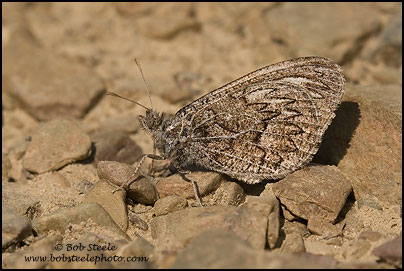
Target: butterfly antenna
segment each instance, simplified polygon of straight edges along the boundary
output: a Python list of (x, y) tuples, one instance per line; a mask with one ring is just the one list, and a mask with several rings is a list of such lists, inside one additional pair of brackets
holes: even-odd
[[(144, 82), (149, 99), (151, 108), (153, 111), (153, 107), (150, 93), (147, 82), (145, 79), (145, 77), (142, 69), (140, 63), (136, 57), (135, 60), (135, 61), (138, 68), (140, 72)], [(153, 144), (153, 155), (157, 154), (156, 153), (156, 146), (154, 142)], [(154, 159), (152, 159), (151, 166), (151, 170), (154, 170)]]
[(107, 91), (106, 94), (107, 95), (113, 96), (129, 101), (138, 105), (142, 107), (147, 110), (150, 109), (145, 106), (137, 102), (125, 97), (119, 95), (113, 92), (111, 92)]
[(152, 102), (151, 98), (150, 93), (147, 82), (145, 79), (145, 77), (142, 70), (140, 63), (136, 57), (135, 60), (135, 61), (138, 68), (140, 72), (144, 82), (146, 89), (147, 92), (149, 97), (151, 108), (152, 110), (153, 108)]

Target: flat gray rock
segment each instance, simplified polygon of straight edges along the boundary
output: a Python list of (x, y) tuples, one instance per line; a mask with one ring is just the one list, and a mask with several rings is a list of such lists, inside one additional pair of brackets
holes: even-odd
[(213, 229), (205, 232), (196, 237), (185, 249), (178, 254), (174, 263), (171, 267), (176, 269), (211, 268), (251, 268), (256, 266), (256, 256), (254, 251), (248, 243), (233, 232), (225, 229)]
[(43, 121), (47, 121), (64, 117), (69, 118), (82, 118), (101, 96), (105, 92), (103, 84), (100, 78), (90, 69), (78, 62), (54, 54), (52, 50), (47, 50), (36, 46), (35, 43), (31, 44), (28, 38), (22, 39), (16, 39), (4, 48), (5, 60), (3, 63), (3, 74), (4, 86), (7, 91), (19, 104), (24, 110), (37, 119)]
[(105, 181), (99, 180), (91, 189), (86, 196), (84, 203), (88, 203), (93, 202), (100, 204), (110, 215), (117, 225), (124, 231), (126, 231), (128, 227), (128, 216), (127, 209), (125, 201), (126, 196), (126, 192), (122, 189), (117, 189), (117, 187), (110, 184)]
[[(352, 3), (348, 6), (344, 3), (338, 3), (285, 3), (274, 8), (268, 9), (265, 13), (265, 18), (272, 38), (275, 38), (285, 44), (299, 44), (294, 49), (294, 54), (303, 56), (315, 54), (327, 56), (339, 63), (358, 45), (356, 43), (362, 42), (361, 37), (374, 33), (380, 28), (382, 22), (377, 15), (378, 13), (377, 8), (361, 3)], [(344, 19), (340, 20), (343, 13)]]
[(185, 209), (187, 206), (187, 200), (184, 198), (177, 196), (168, 196), (163, 198), (156, 201), (154, 205), (154, 214), (157, 216), (165, 215), (172, 212), (179, 210)]
[(400, 268), (402, 268), (402, 235), (400, 235), (400, 236), (381, 245), (375, 248), (372, 252), (375, 255), (379, 257), (383, 260), (385, 261), (393, 264)]
[(342, 208), (345, 204), (346, 200), (352, 189), (351, 185), (348, 181), (339, 171), (335, 166), (312, 165), (297, 171), (289, 175), (272, 186), (274, 194), (278, 197), (283, 205), (293, 214), (307, 220), (312, 217), (319, 217), (331, 222), (335, 220)]
[(248, 206), (242, 206), (238, 207), (232, 206), (210, 206), (208, 207), (201, 207), (189, 208), (171, 213), (166, 215), (153, 218), (151, 222), (151, 234), (153, 239), (162, 244), (166, 242), (174, 244), (178, 247), (182, 247), (196, 236), (209, 229), (219, 228), (233, 231), (242, 239), (247, 241), (253, 248), (261, 249), (265, 249), (266, 238), (267, 222), (268, 218), (260, 212)]
[(32, 136), (32, 139), (28, 146), (22, 162), (24, 168), (31, 172), (40, 173), (57, 170), (66, 165), (73, 162), (82, 160), (90, 156), (91, 152), (91, 141), (89, 136), (81, 130), (77, 124), (73, 121), (60, 119), (61, 120), (54, 120), (40, 125)]
[(31, 222), (25, 217), (19, 215), (15, 213), (9, 208), (5, 206), (2, 206), (2, 248), (3, 250), (14, 244), (16, 244), (31, 235), (32, 235), (32, 229)]
[(338, 263), (337, 261), (330, 257), (305, 253), (293, 254), (295, 253), (286, 253), (270, 252), (262, 250), (258, 250), (251, 248), (247, 242), (231, 231), (227, 231), (222, 229), (217, 229), (204, 232), (191, 241), (189, 245), (177, 255), (176, 259), (171, 267), (172, 268), (190, 269), (195, 268), (204, 268), (208, 269), (215, 268), (232, 269), (237, 268), (258, 268), (271, 269), (286, 268), (297, 269), (336, 268)]
[(108, 213), (103, 207), (97, 203), (85, 203), (77, 206), (59, 210), (51, 214), (40, 217), (36, 219), (32, 222), (33, 228), (38, 234), (41, 234), (51, 230), (56, 230), (62, 233), (68, 228), (69, 224), (79, 224), (82, 222), (86, 222), (89, 218), (97, 224), (108, 229), (126, 239), (130, 240), (130, 237), (124, 232), (121, 229), (114, 221)]

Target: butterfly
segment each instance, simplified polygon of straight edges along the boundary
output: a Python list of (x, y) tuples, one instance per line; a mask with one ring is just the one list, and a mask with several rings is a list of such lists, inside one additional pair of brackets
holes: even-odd
[(161, 155), (144, 155), (154, 159), (169, 159), (175, 168), (181, 169), (192, 165), (222, 173), (249, 184), (255, 184), (267, 179), (280, 179), (307, 164), (318, 150), (324, 133), (334, 117), (343, 95), (345, 82), (341, 67), (327, 58), (314, 56), (315, 57), (302, 57), (284, 61), (261, 68), (210, 92), (180, 109), (175, 115), (168, 115), (143, 106), (147, 114), (139, 116), (142, 125), (153, 137), (154, 146)]

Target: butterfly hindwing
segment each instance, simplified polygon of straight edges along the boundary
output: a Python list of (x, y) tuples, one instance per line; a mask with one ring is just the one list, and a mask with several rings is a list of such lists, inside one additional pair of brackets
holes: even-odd
[(187, 148), (183, 150), (184, 155), (188, 155), (196, 164), (231, 176), (249, 183), (255, 183), (267, 179), (279, 179), (310, 161), (318, 149), (323, 135), (334, 116), (342, 95), (345, 81), (339, 66), (333, 63), (328, 59), (320, 57), (307, 57), (293, 59), (268, 66), (246, 75), (211, 92), (179, 110), (171, 121), (171, 128), (181, 132), (178, 136), (187, 139)]

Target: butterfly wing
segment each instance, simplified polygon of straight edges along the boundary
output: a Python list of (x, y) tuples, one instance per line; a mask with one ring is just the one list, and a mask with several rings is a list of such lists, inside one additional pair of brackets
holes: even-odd
[(209, 93), (178, 111), (174, 117), (171, 128), (180, 131), (179, 137), (187, 138), (186, 143), (188, 147), (183, 152), (196, 164), (218, 172), (221, 172), (248, 183), (256, 183), (266, 179), (278, 179), (299, 168), (310, 161), (319, 148), (323, 134), (334, 117), (334, 112), (340, 103), (345, 83), (340, 67), (328, 59), (320, 57), (302, 57), (267, 66), (244, 76)]

